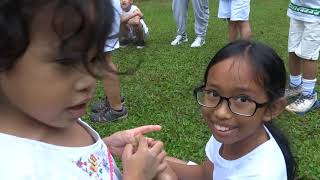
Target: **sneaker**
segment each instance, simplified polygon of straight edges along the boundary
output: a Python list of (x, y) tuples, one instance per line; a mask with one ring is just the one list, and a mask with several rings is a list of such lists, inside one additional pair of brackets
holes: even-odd
[(143, 39), (142, 41), (138, 41), (133, 44), (135, 44), (137, 49), (141, 49), (145, 47), (145, 43)]
[(285, 89), (285, 97), (288, 97), (286, 98), (296, 96), (302, 93), (303, 89), (302, 90), (302, 86), (301, 84), (297, 86), (293, 86), (289, 85), (288, 88)]
[[(108, 101), (107, 97), (104, 97), (102, 100), (92, 105), (91, 110), (91, 111), (95, 113), (103, 111), (105, 109), (109, 109), (110, 107), (110, 105)], [(125, 99), (122, 95), (121, 97), (121, 104), (124, 105), (125, 103)]]
[(317, 101), (317, 93), (315, 92), (312, 94), (308, 95), (304, 95), (302, 94), (297, 100), (290, 104), (291, 105), (286, 106), (286, 110), (290, 112), (301, 113), (303, 113), (309, 111)]
[(128, 116), (128, 112), (126, 107), (124, 105), (121, 111), (112, 110), (114, 109), (111, 108), (105, 109), (102, 111), (91, 115), (91, 121), (96, 122), (111, 122), (122, 119), (126, 118)]
[(183, 35), (177, 35), (175, 39), (171, 42), (171, 45), (174, 46), (178, 45), (184, 42), (187, 42), (188, 40), (186, 35), (182, 36)]
[(120, 47), (127, 47), (130, 43), (131, 42), (127, 39), (124, 39), (119, 41)]
[(191, 45), (190, 47), (197, 48), (203, 46), (205, 43), (205, 38), (203, 37), (198, 36)]

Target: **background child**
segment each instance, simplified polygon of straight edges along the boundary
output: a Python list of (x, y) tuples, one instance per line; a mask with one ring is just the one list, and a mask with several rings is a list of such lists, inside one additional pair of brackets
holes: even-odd
[[(194, 24), (194, 30), (197, 37), (191, 45), (191, 47), (197, 48), (203, 46), (205, 43), (205, 38), (207, 30), (209, 17), (210, 17), (209, 4), (209, 0), (192, 0), (192, 3), (195, 21)], [(188, 41), (186, 28), (187, 28), (188, 7), (189, 1), (190, 0), (172, 0), (172, 6), (173, 14), (177, 24), (178, 29), (176, 38), (171, 42), (171, 45), (175, 46)]]
[(107, 39), (105, 43), (104, 51), (105, 59), (106, 63), (105, 64), (107, 70), (102, 78), (102, 82), (104, 86), (105, 98), (102, 98), (102, 100), (94, 104), (91, 109), (93, 113), (92, 112), (91, 120), (95, 122), (110, 122), (125, 118), (128, 116), (128, 111), (124, 103), (124, 98), (120, 94), (120, 82), (116, 65), (112, 62), (112, 52), (119, 48), (120, 21), (121, 17), (121, 9), (119, 0), (111, 0), (114, 12), (114, 21), (112, 25), (112, 30)]
[(130, 42), (130, 40), (135, 40), (135, 44), (137, 48), (144, 48), (145, 44), (145, 39), (148, 35), (149, 33), (148, 28), (145, 23), (143, 19), (143, 15), (139, 8), (135, 5), (133, 5), (133, 0), (121, 0), (121, 6), (122, 10), (121, 19), (121, 35), (124, 39), (120, 41), (120, 45), (123, 46), (127, 46)]
[(220, 0), (219, 3), (218, 16), (219, 18), (228, 19), (229, 38), (229, 42), (231, 42), (237, 40), (239, 35), (241, 39), (249, 40), (251, 37), (251, 29), (249, 21), (250, 7), (250, 0)]
[[(102, 179), (122, 179), (111, 154), (122, 156), (124, 173), (123, 178), (132, 180), (151, 179), (164, 170), (166, 166), (163, 160), (165, 156), (161, 142), (151, 142), (144, 138), (140, 138), (138, 150), (134, 153), (132, 145), (128, 144), (136, 135), (159, 130), (160, 126), (146, 126), (116, 133), (102, 140), (93, 129), (79, 118), (85, 113), (86, 106), (94, 93), (96, 82), (94, 75), (100, 72), (99, 66), (105, 61), (101, 59), (106, 38), (110, 31), (113, 15), (110, 2), (102, 0), (89, 1), (85, 0), (73, 1), (75, 0), (41, 1), (37, 0), (27, 1), (1, 1), (0, 6), (0, 128), (0, 140), (1, 152), (0, 157), (5, 163), (0, 163), (0, 179)], [(104, 142), (108, 143), (108, 149)]]
[(279, 180), (294, 179), (295, 165), (294, 160), (289, 148), (287, 140), (282, 134), (272, 123), (272, 119), (278, 115), (283, 111), (285, 104), (283, 97), (285, 89), (286, 77), (286, 71), (282, 60), (272, 49), (259, 43), (254, 43), (246, 41), (239, 41), (229, 44), (220, 50), (213, 58), (209, 64), (204, 76), (204, 85), (198, 88), (196, 88), (194, 92), (198, 102), (202, 107), (203, 116), (211, 131), (212, 135), (206, 146), (206, 151), (207, 159), (200, 165), (189, 166), (174, 160), (167, 159), (180, 180), (193, 179), (245, 180), (252, 179), (266, 180), (273, 179)]
[(317, 100), (317, 94), (315, 90), (317, 71), (317, 60), (319, 59), (320, 43), (320, 18), (319, 13), (320, 5), (320, 1), (314, 0), (291, 0), (289, 6), (287, 14), (290, 18), (290, 24), (288, 40), (289, 61), (290, 81), (289, 87), (286, 91), (287, 97), (299, 95), (302, 91), (302, 95), (297, 100), (286, 107), (286, 110), (298, 113), (302, 113), (310, 110)]

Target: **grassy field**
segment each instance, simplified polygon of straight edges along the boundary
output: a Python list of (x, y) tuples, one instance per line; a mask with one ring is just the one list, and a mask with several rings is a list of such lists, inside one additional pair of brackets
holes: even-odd
[[(161, 132), (150, 134), (154, 138), (162, 140), (166, 145), (167, 154), (186, 160), (192, 160), (199, 163), (205, 158), (204, 147), (210, 135), (209, 131), (202, 119), (200, 109), (195, 100), (192, 93), (193, 89), (201, 83), (205, 68), (215, 52), (227, 42), (227, 22), (217, 19), (218, 0), (210, 1), (210, 17), (205, 47), (194, 49), (189, 47), (195, 37), (193, 27), (194, 20), (191, 5), (189, 9), (188, 32), (189, 42), (175, 48), (169, 44), (176, 35), (176, 25), (172, 15), (171, 0), (141, 0), (138, 5), (145, 15), (145, 20), (151, 32), (145, 49), (137, 49), (133, 47), (118, 50), (114, 54), (114, 59), (120, 71), (129, 73), (121, 76), (121, 85), (122, 93), (126, 98), (126, 105), (129, 111), (129, 118), (109, 124), (90, 123), (103, 137), (117, 131), (147, 124), (160, 124), (163, 128)], [(316, 110), (303, 116), (296, 115), (285, 112), (275, 121), (289, 137), (294, 154), (298, 163), (298, 174), (301, 179), (320, 179), (320, 111)], [(286, 15), (288, 0), (252, 0), (250, 19), (255, 40), (261, 41), (273, 47), (287, 63), (287, 49), (288, 19)], [(104, 96), (102, 87), (99, 82), (95, 101)], [(320, 86), (318, 82), (318, 92)]]

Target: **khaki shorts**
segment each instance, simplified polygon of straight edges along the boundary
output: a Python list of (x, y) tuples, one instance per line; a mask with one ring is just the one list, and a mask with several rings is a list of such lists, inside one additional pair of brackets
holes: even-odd
[(306, 22), (290, 18), (290, 24), (288, 40), (288, 52), (293, 52), (299, 57), (304, 59), (313, 60), (318, 60), (319, 56), (320, 46), (320, 23), (318, 22)]

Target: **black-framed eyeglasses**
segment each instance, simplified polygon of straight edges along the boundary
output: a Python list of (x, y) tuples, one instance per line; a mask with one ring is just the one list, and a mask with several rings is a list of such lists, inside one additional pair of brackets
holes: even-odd
[(200, 87), (194, 89), (194, 95), (199, 105), (209, 108), (215, 108), (224, 100), (226, 100), (229, 108), (232, 113), (239, 115), (249, 117), (253, 116), (257, 110), (257, 109), (262, 107), (268, 104), (268, 102), (262, 103), (258, 103), (250, 98), (250, 97), (243, 95), (236, 96), (230, 97), (226, 97), (219, 95), (217, 91), (213, 90), (206, 90), (204, 86), (200, 86)]

